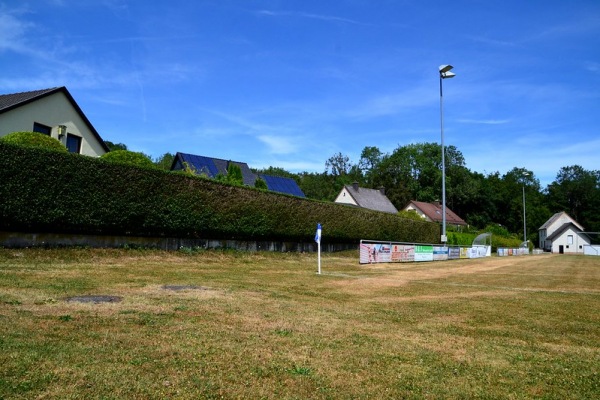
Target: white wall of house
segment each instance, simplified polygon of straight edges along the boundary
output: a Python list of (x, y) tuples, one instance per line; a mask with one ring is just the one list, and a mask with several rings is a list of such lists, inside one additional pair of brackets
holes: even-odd
[(561, 245), (564, 254), (584, 254), (584, 246), (589, 245), (591, 241), (584, 235), (580, 235), (580, 233), (572, 228), (569, 228), (558, 237), (553, 240), (551, 249), (552, 253), (560, 253)]
[(340, 193), (339, 193), (334, 202), (337, 203), (349, 204), (357, 206), (359, 205), (356, 202), (345, 187), (344, 187)]
[(552, 235), (555, 231), (559, 229), (564, 225), (568, 223), (573, 223), (583, 231), (583, 227), (567, 214), (563, 212), (554, 222), (544, 229), (539, 229), (539, 244), (540, 248), (547, 250), (551, 250), (551, 243), (545, 239)]
[(81, 145), (80, 154), (96, 157), (102, 156), (105, 152), (102, 146), (88, 127), (77, 111), (62, 92), (58, 92), (0, 114), (0, 136), (4, 136), (12, 132), (21, 131), (32, 131), (34, 122), (47, 126), (52, 128), (52, 137), (60, 140), (65, 146), (66, 142), (66, 135), (60, 139), (58, 137), (58, 126), (63, 125), (67, 127), (67, 133), (82, 138)]

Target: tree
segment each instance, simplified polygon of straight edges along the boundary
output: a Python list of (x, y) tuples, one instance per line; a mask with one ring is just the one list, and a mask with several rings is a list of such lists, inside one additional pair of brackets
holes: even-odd
[(581, 224), (589, 231), (600, 231), (600, 217), (598, 214), (598, 207), (600, 207), (600, 171), (589, 171), (578, 165), (563, 167), (558, 173), (556, 179), (548, 186), (547, 193), (547, 199), (550, 206), (551, 210), (555, 212), (564, 211)]
[(346, 175), (349, 173), (352, 166), (349, 157), (340, 153), (335, 154), (326, 161), (325, 166), (325, 172), (330, 173), (334, 176), (339, 176)]
[(169, 171), (170, 170), (173, 163), (175, 156), (171, 153), (168, 153), (168, 152), (155, 159), (154, 162), (159, 168)]
[(231, 162), (229, 162), (226, 179), (226, 183), (227, 182), (231, 184), (242, 186), (244, 184), (243, 179), (243, 177), (241, 169), (238, 165)]
[(107, 146), (109, 149), (109, 151), (122, 150), (128, 150), (128, 149), (126, 145), (122, 143), (118, 143), (116, 144), (112, 142), (108, 141), (104, 141), (104, 142)]
[(254, 187), (259, 189), (268, 190), (268, 188), (267, 184), (265, 180), (259, 177), (255, 180)]
[(377, 147), (373, 146), (368, 146), (363, 149), (361, 153), (361, 157), (359, 161), (358, 167), (364, 177), (365, 182), (369, 187), (373, 187), (373, 180), (376, 169), (381, 162), (383, 158), (383, 154)]

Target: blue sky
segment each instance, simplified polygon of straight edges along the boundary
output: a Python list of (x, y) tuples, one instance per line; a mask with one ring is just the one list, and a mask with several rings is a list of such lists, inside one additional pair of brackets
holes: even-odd
[(497, 2), (482, 0), (430, 1), (424, 0), (199, 0), (195, 1), (111, 0), (0, 0), (0, 93), (11, 93), (65, 85), (105, 140), (126, 143), (131, 150), (142, 151), (154, 157), (178, 151), (246, 162), (253, 168), (276, 166), (295, 172), (323, 172), (327, 159), (339, 151), (357, 163), (364, 146), (376, 146), (386, 154), (405, 144), (440, 141), (440, 106), (438, 65), (452, 64), (457, 77), (444, 81), (444, 128), (446, 145), (455, 145), (464, 155), (468, 169), (486, 174), (498, 171), (502, 174), (515, 167), (531, 169), (544, 187), (553, 180), (561, 167), (578, 164), (589, 170), (600, 170), (600, 1), (512, 0)]

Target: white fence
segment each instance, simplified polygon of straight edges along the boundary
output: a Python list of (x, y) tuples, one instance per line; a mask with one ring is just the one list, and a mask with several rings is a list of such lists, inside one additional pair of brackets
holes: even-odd
[(584, 255), (600, 256), (600, 245), (583, 245)]
[(487, 257), (491, 256), (491, 246), (482, 246), (478, 245), (469, 247), (451, 246), (446, 246), (439, 244), (423, 244), (396, 242), (389, 242), (360, 240), (360, 264), (376, 263), (407, 262), (442, 261), (447, 260)]

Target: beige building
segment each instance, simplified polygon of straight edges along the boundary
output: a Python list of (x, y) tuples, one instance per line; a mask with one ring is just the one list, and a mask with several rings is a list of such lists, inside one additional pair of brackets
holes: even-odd
[(45, 134), (57, 139), (71, 152), (95, 157), (99, 157), (109, 151), (106, 145), (98, 133), (66, 88), (65, 86), (54, 88), (34, 91), (0, 95), (0, 137), (16, 131), (33, 131)]

